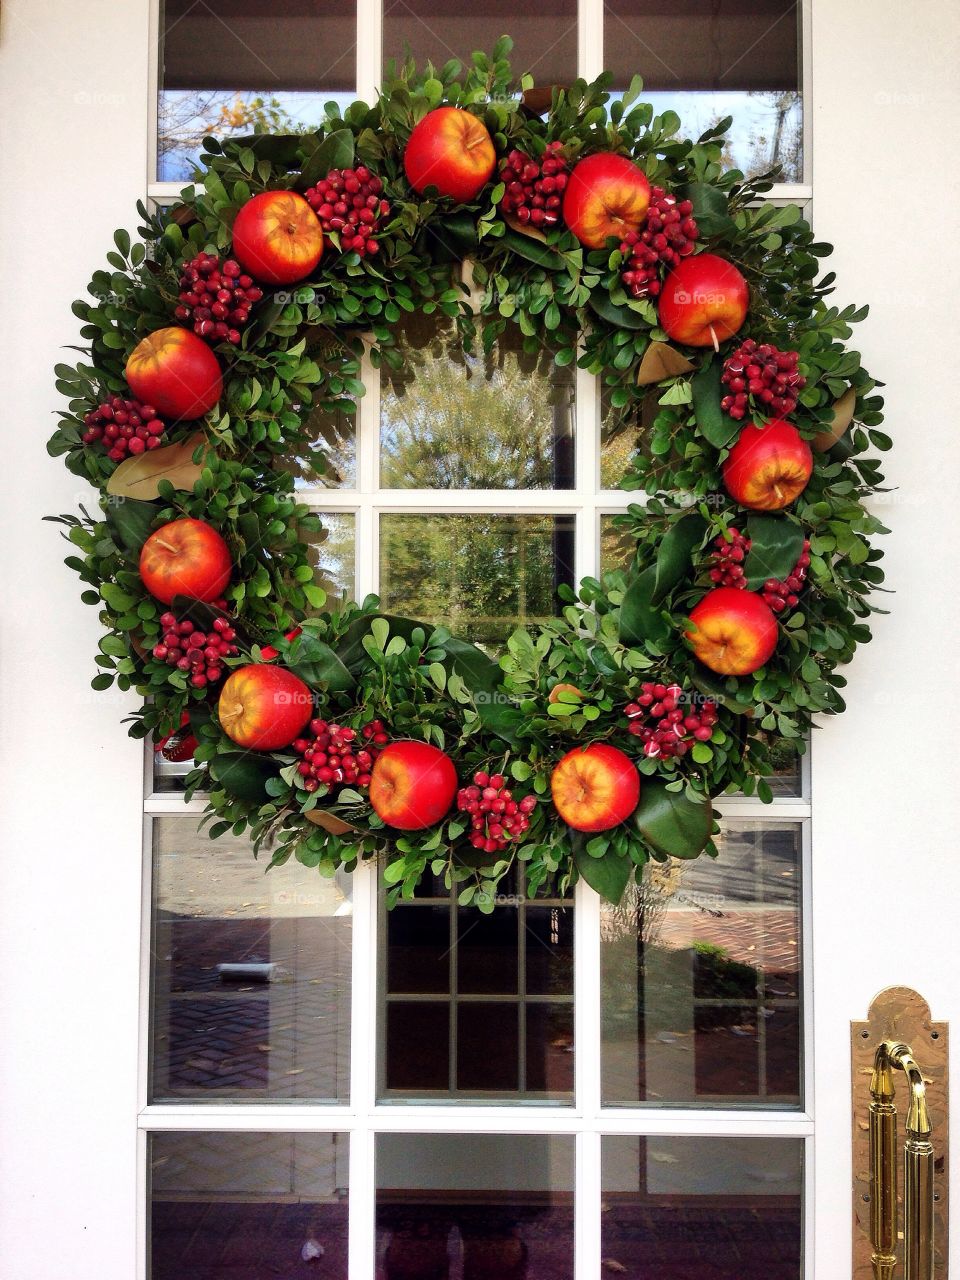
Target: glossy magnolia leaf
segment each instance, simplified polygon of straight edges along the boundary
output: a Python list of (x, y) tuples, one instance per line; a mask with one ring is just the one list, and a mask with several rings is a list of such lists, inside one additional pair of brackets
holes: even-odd
[(378, 618), (382, 618), (388, 623), (390, 635), (399, 635), (410, 644), (414, 633), (419, 630), (425, 641), (434, 629), (427, 624), (396, 615), (380, 614), (364, 614), (354, 620), (347, 628), (337, 642), (336, 653), (343, 665), (352, 671), (358, 665), (366, 665), (368, 660), (363, 641), (365, 637), (371, 635), (373, 622)]
[(736, 714), (747, 714), (752, 712), (754, 703), (730, 691), (727, 687), (727, 681), (704, 670), (697, 669), (691, 676), (692, 683), (699, 691), (723, 705)]
[(646, 639), (656, 642), (666, 639), (671, 627), (659, 608), (653, 605), (656, 571), (654, 566), (650, 566), (637, 576), (628, 588), (620, 607), (619, 639), (622, 644), (628, 647), (641, 646)]
[(175, 595), (170, 605), (170, 609), (178, 619), (191, 621), (195, 626), (207, 632), (211, 630), (216, 619), (226, 619), (235, 627), (235, 623), (226, 612), (214, 607), (211, 603), (194, 599), (184, 595)]
[(591, 857), (583, 848), (574, 852), (574, 862), (581, 876), (602, 898), (615, 905), (620, 901), (628, 883), (634, 864), (625, 854), (616, 854), (612, 850), (600, 857)]
[(767, 515), (753, 514), (746, 520), (746, 535), (751, 541), (751, 548), (744, 563), (744, 571), (748, 589), (754, 590), (771, 577), (782, 581), (790, 574), (801, 554), (804, 536), (802, 527), (789, 517), (782, 515)]
[(202, 433), (196, 433), (187, 440), (128, 458), (121, 462), (107, 481), (106, 490), (112, 496), (149, 500), (159, 496), (159, 481), (166, 480), (176, 489), (191, 492), (202, 471), (203, 462), (193, 462), (193, 453), (206, 441)]
[(817, 451), (824, 452), (832, 448), (844, 435), (849, 427), (853, 417), (857, 396), (855, 388), (849, 387), (833, 405), (833, 421), (830, 427), (814, 436), (810, 442), (812, 447)]
[(273, 163), (290, 169), (299, 167), (305, 143), (309, 141), (310, 135), (298, 134), (274, 134), (262, 133), (246, 135), (229, 139), (229, 145), (233, 148), (252, 151), (257, 159), (266, 159)]
[(661, 540), (658, 548), (655, 566), (655, 577), (652, 601), (658, 603), (679, 583), (691, 573), (693, 552), (702, 544), (707, 526), (705, 519), (698, 513), (692, 512), (679, 520), (671, 526)]
[(265, 782), (276, 775), (276, 763), (268, 757), (264, 759), (252, 753), (238, 751), (220, 753), (210, 761), (209, 768), (212, 777), (232, 796), (252, 804), (260, 804), (268, 798)]
[(721, 410), (720, 404), (722, 396), (722, 386), (721, 382), (722, 364), (719, 358), (710, 358), (691, 379), (694, 410), (699, 431), (715, 448), (723, 448), (730, 444), (739, 432), (742, 425)]
[(665, 783), (655, 779), (643, 778), (640, 801), (630, 820), (647, 842), (659, 853), (682, 859), (697, 858), (709, 841), (712, 829), (712, 808), (709, 800), (694, 802), (682, 792), (667, 792)]
[(319, 808), (305, 811), (305, 816), (307, 820), (333, 835), (338, 836), (354, 832), (357, 828), (336, 815)]
[(355, 686), (355, 679), (341, 659), (330, 645), (313, 635), (304, 632), (292, 641), (283, 661), (285, 665), (309, 685), (317, 685), (331, 693), (348, 692)]
[(655, 384), (669, 377), (679, 376), (692, 372), (695, 366), (681, 353), (668, 344), (654, 341), (649, 344), (640, 363), (637, 375), (637, 384), (642, 386)]
[(296, 188), (302, 192), (313, 186), (332, 169), (352, 168), (354, 157), (354, 135), (350, 129), (344, 128), (335, 131), (326, 136), (313, 151), (307, 154), (301, 138), (301, 143), (305, 156)]
[(476, 253), (479, 242), (476, 221), (469, 212), (459, 212), (448, 214), (426, 226), (418, 240), (418, 246), (439, 262), (453, 262)]
[(650, 323), (645, 316), (628, 306), (614, 303), (608, 293), (599, 289), (590, 294), (589, 305), (596, 314), (616, 328), (636, 330), (648, 328)]
[(562, 267), (563, 261), (559, 254), (549, 246), (544, 235), (535, 228), (531, 228), (508, 219), (509, 225), (499, 242), (534, 264), (556, 271)]
[(468, 689), (475, 694), (481, 692), (492, 695), (498, 690), (502, 682), (502, 671), (498, 664), (477, 646), (456, 636), (451, 635), (443, 641), (441, 647), (448, 656), (450, 665), (463, 679)]
[(714, 185), (696, 182), (687, 184), (678, 189), (678, 198), (690, 200), (693, 205), (693, 216), (698, 225), (701, 235), (713, 236), (730, 230), (734, 225), (728, 213), (728, 203), (726, 194)]
[(151, 530), (158, 514), (158, 508), (151, 503), (130, 498), (117, 497), (106, 507), (105, 520), (115, 534), (120, 547), (133, 554), (138, 554)]

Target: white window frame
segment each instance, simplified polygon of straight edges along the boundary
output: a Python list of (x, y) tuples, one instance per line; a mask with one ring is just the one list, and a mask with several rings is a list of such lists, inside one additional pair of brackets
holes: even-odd
[[(136, 1276), (148, 1277), (148, 1137), (160, 1132), (340, 1132), (349, 1134), (349, 1274), (352, 1280), (374, 1280), (376, 1262), (374, 1147), (377, 1133), (439, 1133), (566, 1134), (575, 1137), (575, 1280), (597, 1280), (601, 1254), (601, 1141), (604, 1136), (755, 1137), (800, 1138), (804, 1143), (804, 1274), (812, 1275), (814, 1252), (814, 1147), (810, 756), (803, 757), (801, 799), (776, 799), (770, 806), (742, 796), (721, 802), (725, 820), (798, 821), (802, 837), (803, 1106), (801, 1110), (728, 1110), (601, 1106), (601, 908), (598, 896), (581, 881), (576, 887), (574, 919), (575, 1103), (486, 1105), (377, 1103), (378, 896), (376, 868), (361, 865), (353, 876), (350, 1099), (344, 1104), (198, 1102), (155, 1105), (149, 1102), (149, 1052), (153, 823), (159, 817), (203, 812), (204, 799), (154, 791), (152, 750), (147, 748), (144, 777), (143, 877), (138, 1105), (138, 1204)], [(447, 513), (509, 512), (576, 515), (576, 579), (598, 574), (601, 516), (624, 510), (632, 498), (622, 491), (599, 489), (600, 443), (599, 387), (595, 378), (578, 368), (576, 378), (576, 489), (487, 491), (380, 490), (378, 486), (379, 372), (365, 359), (362, 374), (366, 389), (357, 414), (357, 488), (311, 489), (300, 495), (316, 510), (355, 514), (357, 598), (377, 589), (379, 515), (392, 512)], [(811, 0), (802, 0), (803, 183), (778, 185), (768, 197), (775, 202), (810, 204), (812, 199)], [(380, 0), (358, 0), (357, 95), (371, 102), (381, 78), (382, 17)], [(160, 0), (151, 0), (150, 100), (147, 197), (159, 203), (176, 197), (182, 184), (155, 182)], [(579, 73), (590, 79), (603, 70), (603, 0), (578, 0)]]

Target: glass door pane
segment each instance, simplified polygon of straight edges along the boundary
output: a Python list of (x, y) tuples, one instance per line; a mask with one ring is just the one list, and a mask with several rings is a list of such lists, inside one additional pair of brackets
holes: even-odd
[(572, 1280), (574, 1247), (572, 1199), (574, 1176), (574, 1139), (570, 1136), (465, 1134), (379, 1134), (376, 1143), (378, 1277), (384, 1280)]

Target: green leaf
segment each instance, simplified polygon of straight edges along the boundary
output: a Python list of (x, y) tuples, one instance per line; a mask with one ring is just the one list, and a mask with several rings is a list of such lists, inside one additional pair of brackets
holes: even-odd
[(616, 328), (637, 330), (650, 328), (650, 322), (645, 316), (631, 307), (614, 303), (606, 290), (598, 290), (590, 294), (589, 305), (596, 314)]
[(537, 238), (525, 235), (509, 227), (506, 227), (499, 243), (530, 262), (550, 270), (557, 271), (563, 268), (563, 260), (560, 254), (547, 244)]
[(344, 128), (332, 132), (305, 158), (295, 189), (302, 191), (312, 187), (332, 169), (340, 169), (352, 167), (354, 158), (354, 135), (350, 129)]
[(671, 526), (661, 540), (657, 553), (652, 601), (658, 603), (691, 572), (693, 551), (701, 545), (706, 529), (706, 520), (698, 513), (690, 513), (677, 521)]
[(276, 765), (271, 759), (259, 757), (253, 753), (228, 751), (216, 755), (209, 765), (210, 774), (229, 794), (252, 805), (262, 803), (268, 796), (266, 785), (267, 779), (276, 775)]
[(355, 679), (330, 645), (305, 631), (293, 641), (284, 660), (286, 665), (309, 685), (317, 686), (332, 693), (348, 692), (354, 687)]
[(681, 859), (691, 859), (699, 856), (709, 841), (712, 829), (712, 807), (709, 800), (693, 801), (683, 792), (670, 792), (661, 780), (644, 778), (642, 782), (640, 801), (630, 821), (649, 844), (658, 852)]
[(746, 714), (752, 710), (754, 703), (748, 699), (736, 696), (728, 691), (724, 680), (710, 673), (698, 669), (690, 675), (692, 682), (698, 690), (727, 708), (735, 714), (742, 715)]
[(574, 850), (573, 859), (580, 874), (589, 886), (595, 890), (602, 898), (614, 905), (618, 904), (627, 886), (634, 865), (627, 855), (617, 854), (610, 850), (601, 857), (592, 857), (584, 848)]
[(653, 565), (641, 572), (627, 589), (620, 607), (619, 639), (627, 647), (637, 647), (647, 640), (659, 641), (666, 639), (670, 631), (670, 626), (660, 610), (653, 603), (656, 570)]
[(678, 188), (678, 198), (691, 200), (693, 207), (693, 215), (703, 236), (712, 236), (724, 233), (733, 227), (733, 223), (728, 213), (728, 201), (725, 192), (716, 186), (708, 183), (694, 182)]
[(741, 430), (741, 424), (722, 411), (720, 406), (722, 397), (722, 362), (717, 358), (712, 358), (702, 366), (691, 379), (694, 411), (698, 430), (715, 448), (725, 448)]
[(804, 534), (802, 527), (789, 517), (782, 515), (755, 515), (748, 516), (746, 523), (746, 535), (751, 539), (751, 548), (744, 563), (744, 571), (748, 589), (754, 590), (770, 578), (785, 579), (795, 566), (802, 552)]
[(106, 509), (105, 520), (115, 535), (118, 545), (123, 549), (134, 554), (138, 553), (150, 532), (158, 514), (158, 508), (152, 503), (130, 498), (112, 497)]

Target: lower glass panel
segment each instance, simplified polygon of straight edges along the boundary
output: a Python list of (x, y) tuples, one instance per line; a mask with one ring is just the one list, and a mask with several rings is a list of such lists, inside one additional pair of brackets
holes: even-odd
[(574, 1139), (570, 1136), (463, 1134), (380, 1134), (376, 1140), (377, 1207), (376, 1212), (378, 1280), (572, 1280), (574, 1247), (573, 1219)]
[(347, 1280), (348, 1180), (348, 1137), (340, 1134), (195, 1133), (180, 1132), (152, 1134), (148, 1145), (150, 1280), (265, 1280), (269, 1277), (323, 1276), (327, 1280)]
[(803, 1139), (737, 1138), (619, 1137), (602, 1138), (602, 1271), (633, 1276), (656, 1276), (658, 1280), (800, 1280), (802, 1272), (803, 1219), (802, 1215)]
[(451, 893), (438, 885), (435, 897), (422, 896), (381, 913), (381, 925), (385, 944), (380, 1095), (383, 1101), (495, 1102), (538, 1101), (572, 1102), (573, 1084), (573, 909), (568, 900), (539, 898), (528, 901), (523, 892), (506, 893), (506, 901), (485, 917), (472, 908), (458, 908)]
[(229, 836), (213, 841), (197, 829), (196, 814), (154, 820), (154, 866), (151, 1100), (232, 1100), (287, 1099), (339, 1100), (348, 1090), (351, 938), (350, 903), (341, 887), (293, 861), (264, 874), (264, 862), (255, 860), (248, 841)]
[(488, 514), (385, 514), (380, 517), (380, 597), (385, 611), (430, 620), (474, 641), (493, 646), (501, 644), (516, 627), (548, 619), (558, 613), (557, 589), (561, 584), (574, 585), (574, 518), (565, 516)]
[(619, 907), (603, 907), (603, 1097), (606, 1104), (800, 1107), (801, 1103), (802, 1027), (801, 938), (801, 826), (793, 822), (726, 822), (718, 839), (719, 858), (649, 866), (641, 888), (630, 890)]

